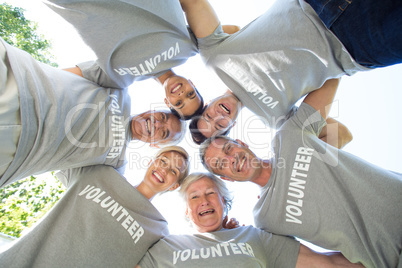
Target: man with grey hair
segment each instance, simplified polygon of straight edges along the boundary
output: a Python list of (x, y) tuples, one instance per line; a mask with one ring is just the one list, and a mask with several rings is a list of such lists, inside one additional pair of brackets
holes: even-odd
[(125, 164), (125, 153), (128, 142), (134, 140), (138, 140), (155, 145), (165, 145), (178, 141), (183, 137), (185, 129), (178, 117), (167, 111), (148, 111), (139, 115), (131, 116), (131, 100), (126, 89), (105, 88), (78, 76), (36, 61), (27, 53), (8, 44), (0, 38), (0, 135), (1, 139), (0, 154), (0, 188), (26, 177), (50, 171), (100, 164), (111, 166), (120, 170)]
[(348, 153), (328, 145), (317, 137), (325, 123), (325, 119), (334, 96), (336, 87), (328, 83), (325, 88), (312, 92), (307, 96), (294, 116), (287, 120), (278, 131), (272, 142), (274, 157), (270, 159), (260, 159), (242, 141), (220, 136), (214, 139), (210, 139), (200, 146), (200, 155), (204, 165), (208, 170), (226, 179), (233, 181), (249, 181), (261, 186), (260, 198), (254, 209), (255, 225), (272, 233), (297, 237), (327, 249), (339, 251), (352, 263), (360, 263), (367, 267), (397, 267), (400, 258), (402, 235), (400, 228), (402, 224), (402, 206), (402, 175), (376, 166)]

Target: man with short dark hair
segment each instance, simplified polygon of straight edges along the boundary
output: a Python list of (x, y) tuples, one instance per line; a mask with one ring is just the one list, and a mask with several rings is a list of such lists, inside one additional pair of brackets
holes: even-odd
[(273, 159), (259, 159), (245, 143), (222, 136), (207, 140), (200, 146), (200, 156), (205, 167), (210, 171), (228, 180), (253, 182), (261, 187), (260, 198), (254, 209), (254, 218), (256, 226), (272, 233), (297, 237), (327, 249), (339, 251), (350, 261), (354, 263), (360, 262), (366, 267), (397, 267), (401, 252), (402, 233), (400, 228), (402, 224), (402, 174), (386, 170), (376, 166), (346, 152), (329, 145), (318, 138), (333, 99), (336, 87), (336, 80), (328, 80), (321, 89), (309, 93), (295, 114), (283, 124), (272, 141)]

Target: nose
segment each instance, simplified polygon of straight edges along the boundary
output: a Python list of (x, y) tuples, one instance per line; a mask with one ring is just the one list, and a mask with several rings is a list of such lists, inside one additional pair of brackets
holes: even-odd
[(156, 119), (155, 119), (154, 123), (154, 127), (157, 129), (158, 129), (164, 124), (162, 122)]
[(179, 96), (180, 96), (185, 93), (183, 92), (185, 91), (183, 85), (182, 88), (179, 90), (178, 95)]
[(201, 195), (200, 199), (201, 205), (201, 206), (205, 206), (209, 204), (208, 201), (207, 197), (205, 195)]
[(220, 112), (217, 112), (215, 117), (215, 121), (218, 121), (224, 119), (224, 115)]
[(222, 162), (223, 166), (223, 168), (228, 168), (235, 163), (236, 159), (236, 157), (231, 155), (226, 155)]

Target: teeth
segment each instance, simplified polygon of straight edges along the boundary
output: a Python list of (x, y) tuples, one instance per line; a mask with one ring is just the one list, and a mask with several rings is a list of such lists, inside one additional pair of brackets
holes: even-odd
[(163, 178), (156, 172), (154, 172), (153, 175), (155, 175), (155, 178), (156, 176), (158, 180), (162, 183), (164, 182)]
[(246, 158), (244, 157), (241, 162), (239, 167), (238, 171), (239, 173), (242, 169), (244, 165)]
[(230, 114), (230, 110), (224, 105), (223, 104), (219, 104), (220, 107), (228, 114)]
[(204, 211), (199, 214), (202, 216), (203, 216), (203, 215), (208, 213), (212, 213), (215, 211), (213, 209), (209, 209), (209, 210)]
[(148, 133), (149, 135), (150, 133), (150, 123), (151, 125), (150, 119), (147, 119), (146, 122), (145, 127), (146, 125), (146, 129)]
[(154, 131), (154, 117), (151, 115), (149, 119), (146, 120), (146, 129), (148, 133), (151, 137), (153, 137), (155, 129)]
[(151, 116), (151, 124), (152, 122), (151, 129), (151, 137), (155, 136), (154, 135), (155, 129), (155, 120), (154, 116)]
[(182, 84), (178, 84), (176, 87), (171, 90), (171, 93), (175, 93), (176, 92), (181, 88)]

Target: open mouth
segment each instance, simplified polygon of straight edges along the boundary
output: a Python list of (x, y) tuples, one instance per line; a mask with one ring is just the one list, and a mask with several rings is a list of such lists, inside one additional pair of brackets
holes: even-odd
[(182, 86), (181, 82), (180, 84), (175, 85), (171, 90), (171, 93), (176, 93)]
[(155, 171), (154, 172), (153, 170), (152, 175), (160, 181), (158, 182), (164, 183), (164, 179), (163, 178), (160, 174)]
[(215, 210), (213, 209), (208, 209), (210, 210), (206, 210), (199, 213), (200, 216), (203, 216), (211, 214), (215, 212)]
[(246, 159), (245, 155), (239, 162), (239, 163), (238, 167), (237, 172), (241, 172), (244, 166)]
[(228, 107), (223, 104), (219, 104), (219, 106), (225, 113), (230, 114), (230, 111)]
[(146, 130), (149, 136), (150, 134), (151, 138), (154, 134), (154, 126), (153, 128), (154, 122), (154, 117), (152, 116), (146, 120), (145, 124)]

